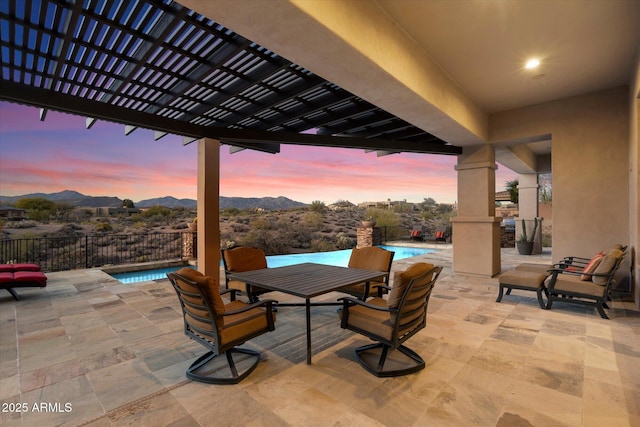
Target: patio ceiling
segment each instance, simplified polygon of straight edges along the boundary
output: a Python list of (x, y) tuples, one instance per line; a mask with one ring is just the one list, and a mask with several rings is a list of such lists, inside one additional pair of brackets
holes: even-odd
[(0, 3), (1, 54), (0, 99), (86, 116), (88, 128), (97, 119), (124, 123), (128, 133), (138, 127), (155, 130), (157, 139), (169, 133), (184, 136), (187, 142), (207, 136), (237, 147), (279, 152), (280, 143), (370, 149), (379, 153), (414, 152), (445, 154), (460, 154), (461, 150), (358, 97), (302, 67), (206, 18), (172, 1), (148, 0), (95, 1), (34, 0), (27, 2), (13, 0)]

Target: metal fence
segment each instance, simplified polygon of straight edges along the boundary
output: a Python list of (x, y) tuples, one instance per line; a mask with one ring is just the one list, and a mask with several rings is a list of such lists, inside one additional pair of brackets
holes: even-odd
[(0, 263), (38, 263), (43, 271), (59, 271), (133, 263), (181, 259), (183, 255), (184, 232), (168, 233), (92, 235), (73, 237), (41, 238), (25, 238), (6, 240), (0, 240)]

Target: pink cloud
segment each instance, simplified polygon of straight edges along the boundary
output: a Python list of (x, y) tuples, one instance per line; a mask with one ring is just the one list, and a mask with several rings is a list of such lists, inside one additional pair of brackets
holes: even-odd
[[(123, 125), (98, 121), (91, 130), (85, 129), (85, 118), (50, 111), (45, 122), (38, 121), (38, 109), (0, 102), (0, 195), (16, 195), (37, 192), (53, 192), (69, 189), (92, 195), (114, 196), (139, 200), (170, 195), (180, 198), (197, 198), (197, 142), (183, 147), (180, 137), (171, 135), (154, 142), (152, 131), (140, 129), (125, 137)], [(454, 202), (457, 197), (456, 157), (405, 153), (380, 157), (362, 150), (282, 145), (280, 154), (275, 155), (247, 150), (231, 155), (227, 145), (221, 146), (220, 195), (246, 197), (282, 196), (308, 203), (318, 199), (328, 204), (341, 199), (355, 202), (392, 199), (419, 202), (429, 196), (440, 202)], [(504, 182), (518, 176), (501, 167), (495, 176), (498, 190), (502, 189)]]

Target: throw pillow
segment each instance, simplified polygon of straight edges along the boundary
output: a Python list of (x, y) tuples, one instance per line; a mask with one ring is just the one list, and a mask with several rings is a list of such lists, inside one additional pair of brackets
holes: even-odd
[(604, 252), (600, 252), (594, 256), (584, 268), (582, 272), (583, 274), (579, 277), (584, 281), (592, 281), (592, 275), (598, 266), (601, 262), (604, 256)]
[[(624, 252), (620, 250), (614, 250), (609, 251), (609, 254), (605, 255), (600, 263), (595, 270), (593, 274), (600, 274), (609, 275), (612, 271), (616, 264), (619, 258), (623, 256)], [(610, 278), (606, 276), (593, 276), (592, 281), (596, 284), (601, 285), (605, 285)]]

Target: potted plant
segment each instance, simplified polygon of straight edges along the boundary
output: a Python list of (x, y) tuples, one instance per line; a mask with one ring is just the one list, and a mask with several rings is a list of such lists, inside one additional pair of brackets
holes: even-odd
[(363, 228), (364, 227), (374, 227), (376, 224), (376, 219), (372, 217), (368, 217), (368, 218), (362, 221)]
[(197, 231), (197, 216), (196, 219), (195, 217), (191, 223), (188, 223), (189, 230), (193, 231)]
[(524, 255), (531, 255), (533, 251), (534, 241), (536, 233), (538, 226), (538, 219), (534, 217), (534, 227), (532, 233), (528, 237), (526, 227), (526, 223), (524, 219), (522, 219), (522, 232), (517, 240), (516, 244), (519, 254)]

